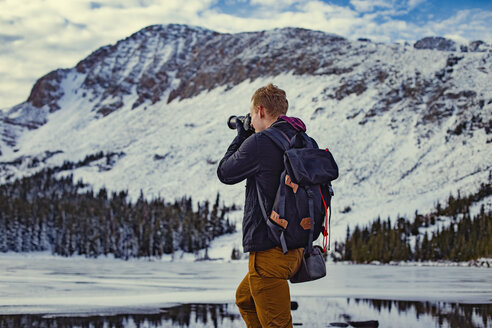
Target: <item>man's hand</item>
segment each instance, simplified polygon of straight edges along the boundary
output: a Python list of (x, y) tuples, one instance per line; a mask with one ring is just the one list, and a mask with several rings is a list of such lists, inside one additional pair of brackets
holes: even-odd
[(245, 130), (243, 124), (243, 122), (237, 118), (236, 119), (236, 129), (239, 137), (244, 140), (246, 139), (254, 133), (252, 130)]

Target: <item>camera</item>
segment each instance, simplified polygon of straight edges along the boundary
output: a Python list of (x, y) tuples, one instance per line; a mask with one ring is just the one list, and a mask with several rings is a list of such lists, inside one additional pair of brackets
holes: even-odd
[(227, 119), (227, 124), (230, 129), (236, 129), (236, 119), (238, 119), (243, 125), (244, 130), (246, 131), (255, 132), (253, 127), (251, 125), (251, 117), (249, 113), (245, 116), (238, 116), (234, 115), (230, 116), (228, 120)]

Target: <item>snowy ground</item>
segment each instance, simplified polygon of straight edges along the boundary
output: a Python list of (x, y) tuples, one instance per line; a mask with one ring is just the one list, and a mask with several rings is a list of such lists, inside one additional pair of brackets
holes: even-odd
[[(107, 258), (89, 259), (80, 257), (70, 258), (55, 257), (46, 253), (30, 254), (8, 254), (0, 254), (0, 315), (37, 314), (60, 316), (111, 316), (128, 313), (150, 313), (179, 304), (230, 304), (228, 312), (238, 313), (233, 304), (235, 289), (247, 271), (247, 261), (201, 261), (137, 260), (125, 261)], [(293, 312), (294, 321), (309, 323), (309, 310), (322, 315), (324, 307), (332, 308), (324, 317), (329, 321), (350, 311), (359, 316), (358, 320), (398, 320), (403, 314), (391, 313), (391, 307), (377, 312), (367, 302), (349, 304), (353, 299), (444, 303), (492, 304), (492, 273), (491, 269), (472, 267), (437, 267), (354, 265), (327, 263), (327, 278), (313, 282), (291, 285), (292, 300), (300, 302), (299, 310)], [(422, 323), (425, 317), (417, 316), (416, 322)], [(355, 311), (359, 306), (367, 310)]]

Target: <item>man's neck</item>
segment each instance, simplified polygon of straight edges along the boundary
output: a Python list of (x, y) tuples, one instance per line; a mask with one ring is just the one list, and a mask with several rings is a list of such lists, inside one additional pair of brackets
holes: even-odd
[(266, 125), (267, 127), (267, 128), (273, 125), (278, 119), (278, 117), (274, 118), (271, 118)]

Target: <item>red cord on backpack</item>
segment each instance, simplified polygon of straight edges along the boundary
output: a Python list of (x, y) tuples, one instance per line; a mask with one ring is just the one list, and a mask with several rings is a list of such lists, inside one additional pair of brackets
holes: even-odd
[(328, 235), (327, 227), (328, 223), (328, 215), (327, 206), (322, 193), (321, 186), (320, 187), (320, 192), (322, 200), (324, 205), (325, 211), (325, 220), (324, 224), (323, 241), (323, 251), (325, 252), (327, 251)]

